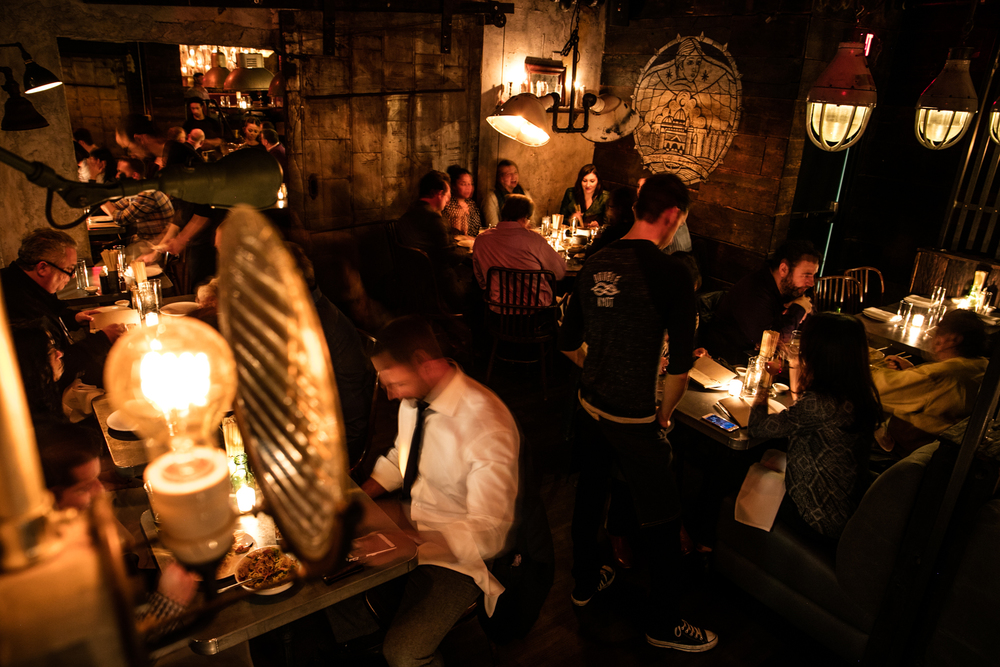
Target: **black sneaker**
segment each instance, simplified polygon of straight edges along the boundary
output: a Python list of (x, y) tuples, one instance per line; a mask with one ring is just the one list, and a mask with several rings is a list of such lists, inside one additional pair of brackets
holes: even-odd
[(595, 594), (608, 588), (614, 580), (615, 576), (615, 571), (611, 566), (605, 565), (601, 568), (599, 583), (595, 586), (584, 587), (578, 584), (574, 589), (571, 595), (571, 599), (574, 605), (581, 607), (587, 605)]
[(646, 636), (647, 642), (654, 646), (673, 649), (686, 652), (703, 652), (714, 648), (718, 642), (718, 636), (713, 632), (696, 627), (686, 621), (682, 620), (679, 624), (672, 629), (668, 628), (662, 636), (658, 631), (647, 631)]

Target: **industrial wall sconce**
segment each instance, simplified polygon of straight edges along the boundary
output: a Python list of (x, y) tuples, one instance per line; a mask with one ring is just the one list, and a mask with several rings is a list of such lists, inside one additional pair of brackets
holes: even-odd
[(867, 65), (863, 42), (842, 42), (834, 59), (819, 77), (807, 95), (807, 133), (812, 142), (823, 151), (839, 152), (855, 144), (864, 133), (877, 100), (875, 84)]
[(978, 108), (978, 98), (969, 70), (973, 48), (962, 47), (950, 49), (947, 60), (941, 72), (922, 93), (917, 103), (914, 128), (918, 141), (928, 149), (939, 150), (955, 145), (966, 133)]
[(0, 67), (0, 73), (4, 74), (5, 80), (0, 88), (8, 94), (8, 98), (4, 105), (4, 111), (3, 118), (0, 122), (0, 130), (7, 131), (18, 131), (42, 128), (49, 125), (45, 118), (35, 109), (31, 102), (20, 94), (20, 88), (14, 77), (11, 69), (7, 67)]
[(57, 78), (51, 71), (35, 63), (19, 41), (14, 43), (0, 44), (0, 48), (7, 47), (16, 47), (20, 50), (22, 58), (25, 64), (25, 71), (23, 79), (24, 91), (27, 95), (39, 92), (62, 85), (62, 81)]

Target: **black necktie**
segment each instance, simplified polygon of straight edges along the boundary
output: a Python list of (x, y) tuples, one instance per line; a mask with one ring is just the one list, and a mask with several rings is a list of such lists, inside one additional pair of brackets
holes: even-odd
[(402, 491), (402, 499), (411, 499), (411, 489), (417, 477), (418, 473), (425, 414), (428, 403), (418, 400), (416, 405), (417, 409), (416, 421), (413, 432), (406, 466), (406, 470), (403, 482)]

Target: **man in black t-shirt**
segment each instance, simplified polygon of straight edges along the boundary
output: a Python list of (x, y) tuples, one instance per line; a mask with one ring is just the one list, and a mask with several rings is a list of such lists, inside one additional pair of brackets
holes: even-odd
[(203, 145), (206, 150), (218, 147), (222, 142), (222, 128), (219, 120), (209, 117), (206, 106), (205, 101), (199, 98), (190, 98), (187, 102), (190, 114), (190, 118), (183, 123), (183, 128), (189, 135), (193, 129), (203, 130), (205, 139)]
[[(583, 410), (577, 434), (581, 463), (572, 528), (575, 586), (571, 599), (576, 606), (585, 606), (595, 594), (612, 584), (615, 570), (601, 562), (598, 540), (612, 469), (620, 470), (630, 491), (640, 526), (639, 539), (650, 563), (650, 601), (645, 630), (649, 644), (696, 653), (715, 647), (718, 637), (681, 619), (677, 598), (680, 557), (681, 509), (671, 461), (671, 446), (666, 437), (674, 410), (686, 389), (688, 372), (692, 366), (696, 303), (690, 274), (680, 261), (660, 252), (686, 220), (689, 198), (686, 186), (674, 175), (657, 175), (646, 180), (635, 206), (636, 222), (625, 236), (587, 259), (577, 278), (576, 289), (560, 334), (560, 348), (583, 367), (579, 397)], [(666, 375), (660, 380), (661, 349), (668, 333), (670, 354)], [(657, 407), (658, 384), (662, 389), (662, 399)]]

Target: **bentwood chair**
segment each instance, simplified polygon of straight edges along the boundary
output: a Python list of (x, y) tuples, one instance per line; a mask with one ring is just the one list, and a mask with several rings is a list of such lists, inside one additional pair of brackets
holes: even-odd
[(864, 266), (846, 270), (844, 273), (845, 276), (857, 279), (862, 284), (862, 304), (864, 307), (875, 306), (881, 306), (884, 292), (884, 282), (882, 274), (876, 267)]
[(817, 279), (814, 290), (814, 308), (821, 312), (840, 312), (850, 314), (856, 314), (861, 311), (862, 297), (863, 290), (861, 282), (854, 278), (843, 276), (829, 276)]
[[(554, 302), (555, 286), (555, 276), (550, 270), (522, 270), (492, 267), (488, 271), (484, 299), (486, 303), (486, 324), (493, 341), (486, 377), (489, 382), (500, 341), (516, 344), (538, 346), (539, 354), (537, 359), (525, 360), (500, 357), (506, 361), (517, 363), (540, 362), (543, 391), (547, 396), (546, 360), (548, 344), (554, 339), (559, 308)], [(551, 303), (542, 304), (543, 285), (548, 285)]]

